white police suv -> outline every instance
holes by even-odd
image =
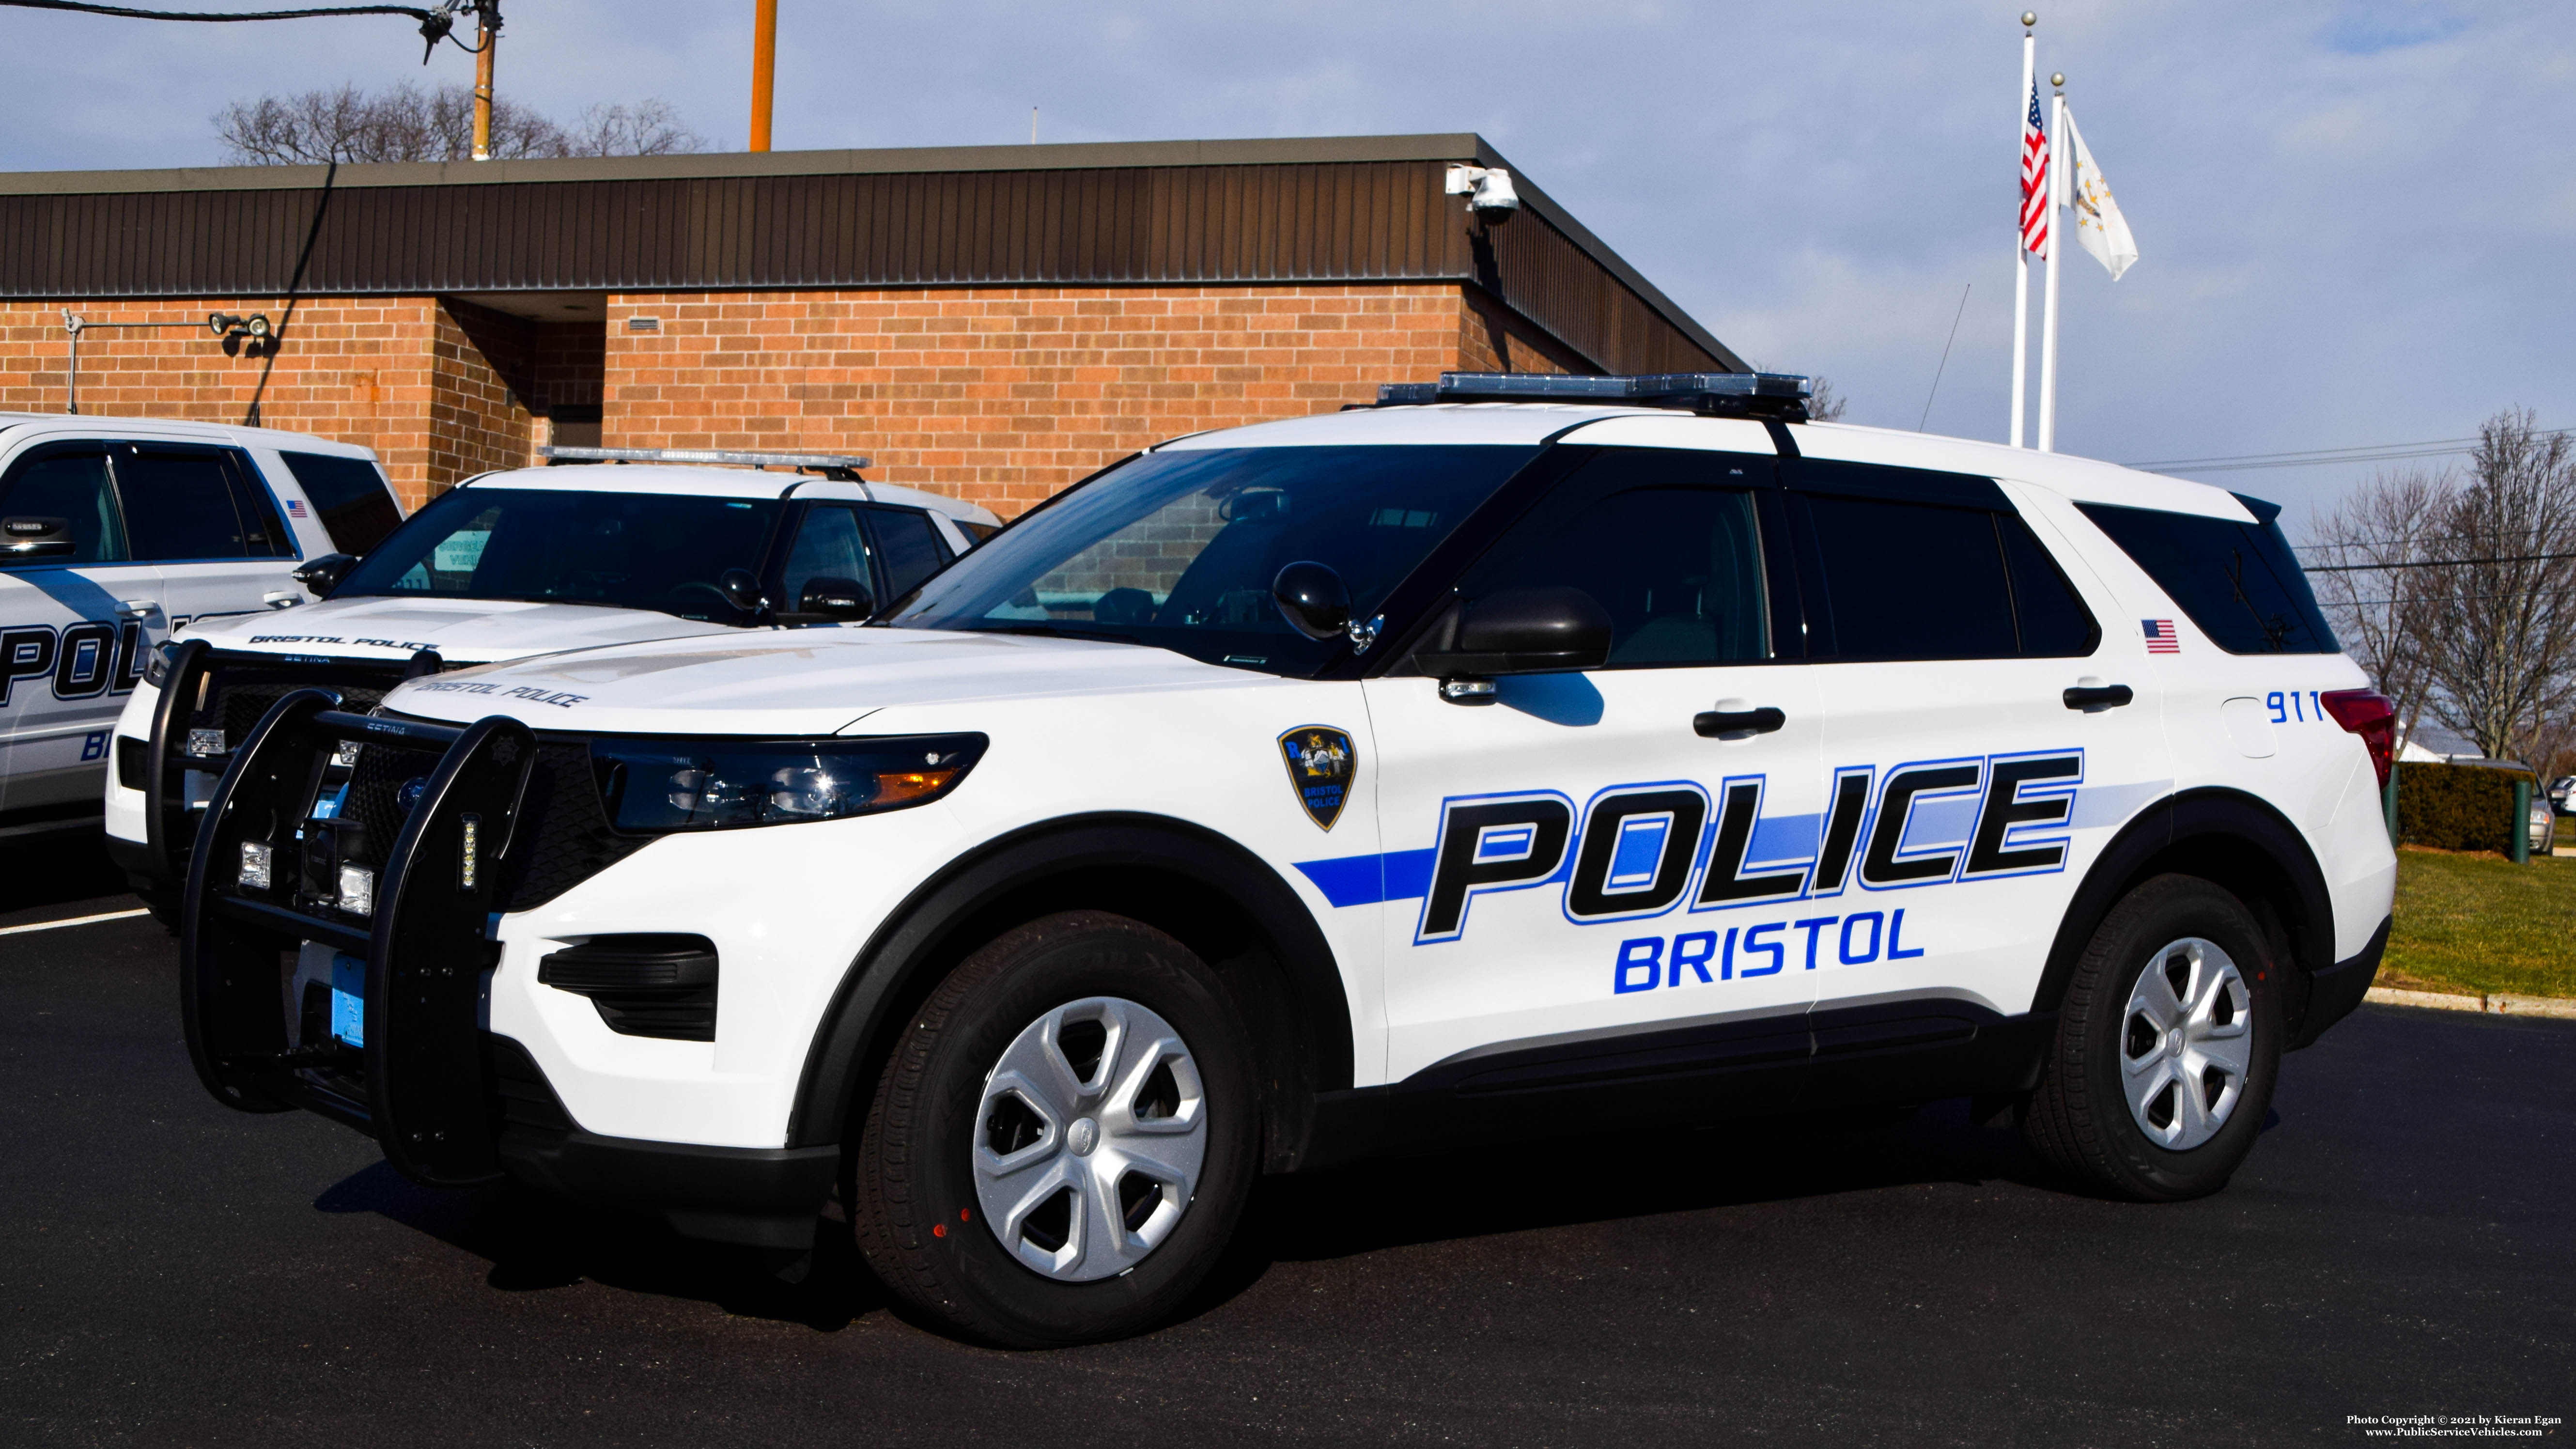
[[[151,651],[192,619],[265,614],[308,598],[290,574],[303,559],[367,544],[400,516],[368,449],[285,432],[171,420],[57,415],[0,415],[0,840],[97,828],[114,722],[146,671]]]
[[[859,479],[868,459],[830,455],[564,447],[541,450],[568,461],[654,464],[648,467],[539,467],[482,474],[440,496],[397,529],[387,500],[382,526],[294,573],[324,601],[289,615],[258,614],[197,621],[152,654],[115,727],[115,771],[104,787],[109,849],[146,901],[171,918],[201,810],[235,746],[275,700],[297,688],[330,687],[350,706],[370,706],[401,679],[455,667],[597,645],[863,619],[999,527],[988,510],[956,499]]]
[[[2031,1142],[2068,1173],[2122,1196],[2174,1200],[2221,1188],[2255,1141],[2282,1061],[2359,1001],[2388,932],[2394,865],[2380,806],[2390,714],[2324,625],[2266,504],[2091,461],[1803,420],[1803,380],[1739,375],[1558,379],[1455,375],[1368,409],[1186,437],[1127,460],[1030,514],[859,629],[679,638],[413,679],[364,713],[320,690],[284,695],[239,744],[198,841],[182,933],[191,1053],[208,1088],[245,1111],[305,1107],[359,1127],[420,1182],[522,1181],[655,1209],[683,1233],[793,1247],[836,1196],[885,1282],[967,1333],[1009,1345],[1055,1344],[1136,1330],[1170,1311],[1221,1251],[1254,1178],[1406,1147],[1662,1120],[1700,1122],[1856,1098],[2018,1103]]]

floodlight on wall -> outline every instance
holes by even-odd
[[[1446,173],[1445,190],[1448,195],[1467,195],[1469,211],[1487,224],[1506,223],[1522,206],[1507,169],[1485,168],[1466,165],[1452,165]]]
[[[264,314],[253,314],[246,317],[218,312],[209,315],[207,326],[216,336],[224,338],[247,337],[255,341],[264,341],[272,335],[273,328],[269,318]]]

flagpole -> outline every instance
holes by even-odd
[[[2017,207],[2014,228],[2014,243],[2016,274],[2011,404],[2010,409],[2010,447],[2024,447],[2027,380],[2029,288],[2028,252],[2024,245]],[[2019,158],[2027,114],[2035,84],[2035,12],[2025,11],[2021,17],[2025,27],[2021,84],[2016,96],[2016,154]]]
[[[2055,452],[2055,427],[2059,302],[2059,259],[2062,251],[2058,210],[2064,193],[2063,180],[2069,169],[2064,150],[2064,119],[2066,112],[2062,72],[2051,76],[2054,93],[2050,123],[2050,172],[2047,201],[2049,212],[2049,238],[2045,265],[2040,392],[2037,446],[2041,452]]]

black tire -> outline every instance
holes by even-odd
[[[1104,913],[1078,912],[1046,917],[995,939],[961,963],[914,1013],[882,1074],[853,1152],[852,1217],[859,1246],[880,1280],[909,1303],[973,1338],[1005,1347],[1050,1347],[1120,1337],[1149,1328],[1173,1312],[1215,1264],[1234,1230],[1256,1169],[1259,1113],[1247,1035],[1220,980],[1181,943],[1134,920]],[[978,1209],[974,1155],[987,1078],[1022,1031],[1058,1007],[1096,997],[1122,998],[1158,1014],[1181,1036],[1195,1065],[1206,1115],[1204,1155],[1193,1193],[1167,1235],[1127,1272],[1083,1283],[1047,1277],[1012,1255]]]
[[[2177,1201],[2215,1193],[2227,1184],[2260,1133],[2277,1076],[2284,1035],[2282,976],[2289,964],[2275,959],[2266,934],[2244,903],[2222,887],[2195,877],[2165,874],[2146,881],[2121,899],[2096,930],[2070,980],[2053,1045],[2021,1125],[2027,1142],[2053,1165],[2113,1195],[2141,1201]],[[2153,1028],[2131,1020],[2131,998],[2146,970],[2167,966],[2166,947],[2192,937],[2214,944],[2233,961],[2248,997],[2252,1031],[2238,1092],[2212,1136],[2180,1151],[2154,1140],[2126,1095],[2126,1052],[2148,1061]],[[2171,1112],[2169,1097],[2144,1109],[2151,1117],[2159,1105]]]

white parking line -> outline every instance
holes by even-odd
[[[0,936],[6,936],[125,919],[148,914],[148,909],[137,908],[68,919],[0,928]]]

